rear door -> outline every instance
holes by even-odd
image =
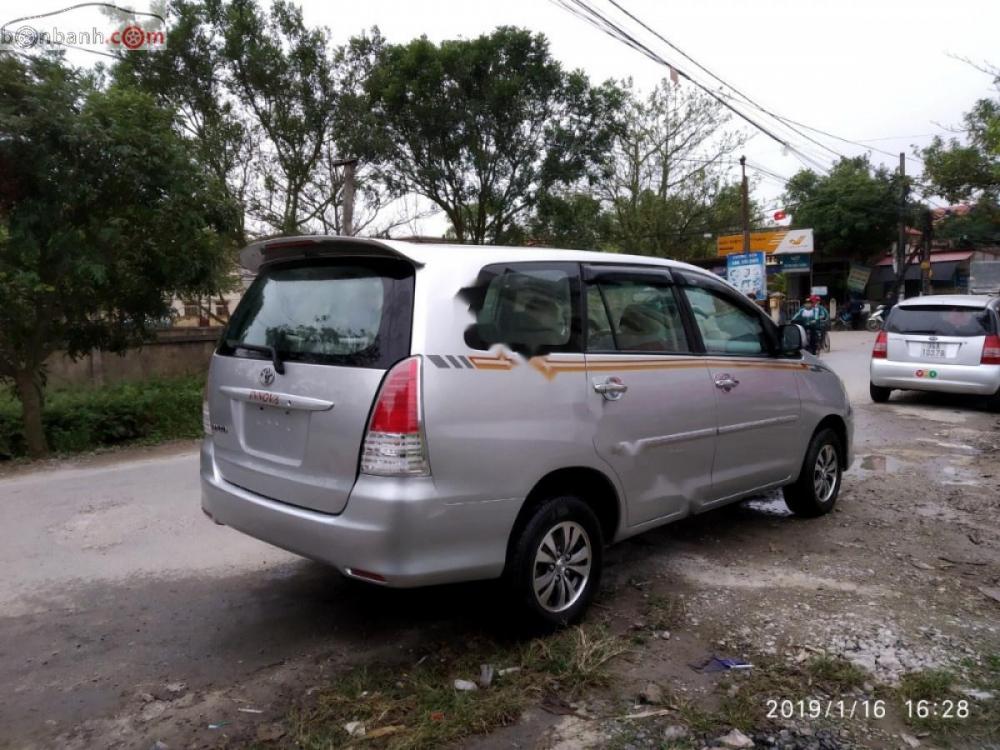
[[[386,370],[409,353],[413,302],[414,267],[405,260],[351,257],[308,260],[266,266],[239,303],[211,365],[208,392],[216,465],[224,480],[261,495],[290,504],[329,513],[343,510],[357,475],[360,449],[373,401]],[[276,359],[261,349],[272,349]]]
[[[768,320],[749,300],[737,294],[727,286],[701,274],[681,272],[677,275],[684,280],[683,291],[700,338],[711,380],[717,413],[718,435],[712,473],[712,504],[723,502],[736,495],[788,480],[798,472],[807,436],[802,433],[798,379],[803,367],[802,361],[785,359],[772,354],[775,347]]]
[[[890,315],[885,327],[887,334],[887,360],[918,363],[932,367],[936,364],[959,365],[976,365],[980,363],[986,337],[995,332],[994,320],[990,310],[980,307],[953,305],[928,304],[924,305],[897,305]]]
[[[688,513],[691,506],[705,500],[711,491],[711,473],[715,444],[716,420],[713,389],[705,363],[693,353],[678,302],[676,287],[668,270],[596,266],[585,269],[587,312],[586,360],[589,407],[595,423],[595,447],[600,456],[615,469],[627,497],[629,526]]]

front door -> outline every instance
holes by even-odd
[[[774,354],[776,347],[770,323],[759,309],[724,285],[699,274],[683,273],[683,291],[702,342],[717,407],[718,435],[712,474],[713,496],[709,505],[720,504],[735,496],[792,479],[798,472],[806,437],[802,433],[798,379],[805,365],[799,360],[782,358]]]
[[[626,495],[629,526],[687,514],[692,505],[706,501],[711,493],[711,473],[716,437],[714,389],[704,360],[692,354],[691,342],[680,311],[677,288],[667,270],[593,267],[586,269],[587,324],[586,359],[589,406],[595,426],[594,444],[598,454],[615,470]]]

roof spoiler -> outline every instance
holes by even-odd
[[[256,273],[264,266],[277,261],[296,260],[312,258],[361,256],[368,257],[383,257],[404,259],[418,267],[424,265],[386,243],[375,239],[324,235],[308,235],[306,236],[280,237],[259,240],[250,244],[239,252],[240,265],[250,271]]]

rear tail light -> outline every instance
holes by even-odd
[[[1000,365],[1000,337],[996,334],[991,334],[985,338],[981,359],[981,364],[988,365]]]
[[[887,333],[882,329],[878,334],[871,355],[873,359],[885,359],[887,356]]]
[[[415,356],[397,363],[387,374],[378,395],[365,437],[362,450],[361,473],[386,476],[425,476],[430,474],[422,419],[420,378],[421,360]]]

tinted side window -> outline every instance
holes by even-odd
[[[530,355],[553,351],[580,351],[578,326],[574,327],[574,299],[578,288],[576,269],[525,265],[495,266],[484,268],[472,296],[476,322],[466,334],[466,342],[471,348],[486,349],[497,343],[504,344],[514,350]]]
[[[694,320],[700,332],[707,352],[712,353],[758,355],[769,352],[768,342],[763,323],[760,318],[739,307],[722,293],[709,289],[693,287],[686,287],[684,291],[692,310]]]
[[[639,279],[601,279],[588,288],[588,351],[610,350],[686,353],[690,351],[673,286],[656,284]]]

